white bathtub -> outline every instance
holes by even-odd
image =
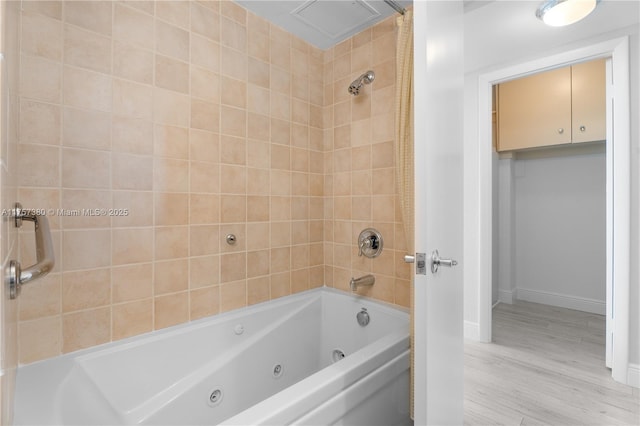
[[[14,425],[104,425],[148,424],[153,425],[284,425],[289,424],[410,425],[409,402],[408,314],[403,310],[326,288],[320,288],[235,311],[20,367],[17,374]],[[364,307],[370,317],[370,323],[364,327],[357,324],[356,315]]]

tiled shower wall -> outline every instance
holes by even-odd
[[[405,240],[395,183],[394,150],[396,17],[393,16],[326,51],[324,59],[325,140],[327,151],[325,159],[325,280],[327,285],[349,291],[349,279],[373,272],[377,280],[372,287],[359,289],[357,293],[403,306],[409,306],[410,265],[404,264]],[[384,242],[382,254],[374,260],[358,255],[357,239],[360,231],[371,226],[380,231]],[[376,77],[372,84],[363,86],[358,96],[351,96],[347,90],[350,83],[367,70],[374,70]]]
[[[55,271],[43,280],[26,285],[18,305],[19,361],[26,363],[290,294],[325,284],[346,290],[350,276],[372,271],[377,277],[376,285],[362,294],[407,306],[408,302],[408,268],[400,264],[403,241],[395,200],[393,178],[393,99],[395,32],[391,19],[325,52],[315,48],[231,2],[135,2],[26,2],[22,2],[18,197],[25,207],[48,210],[57,258]],[[382,257],[372,260],[358,257],[355,239],[361,228],[376,226],[386,239]],[[376,69],[376,81],[355,99],[346,93],[349,82],[370,67]],[[33,263],[33,234],[21,233],[22,264]],[[236,245],[226,244],[226,234],[237,236]]]
[[[15,160],[17,143],[18,123],[19,30],[20,13],[18,3],[13,2],[0,2],[0,52],[3,56],[0,60],[0,205],[2,211],[2,220],[0,224],[0,266],[4,272],[10,260],[17,259],[17,250],[18,244],[17,231],[10,217],[10,212],[16,199],[17,188],[15,176],[16,164]],[[17,301],[9,299],[8,289],[3,280],[0,292],[0,318],[1,322],[0,335],[1,340],[0,359],[0,424],[10,424],[12,416],[13,396],[16,368],[18,363],[17,328],[18,324]]]

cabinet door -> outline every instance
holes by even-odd
[[[545,72],[500,84],[498,88],[498,151],[502,151],[571,143],[571,71],[569,67]]]
[[[572,134],[574,143],[605,140],[606,136],[606,82],[605,59],[573,65],[571,68],[572,76]]]

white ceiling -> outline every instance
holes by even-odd
[[[250,11],[321,49],[325,50],[352,36],[397,12],[381,0],[308,0],[304,1],[288,0],[281,1],[267,0],[234,0],[239,4]],[[412,4],[412,0],[397,0],[396,3],[405,8]]]
[[[535,12],[542,0],[531,1],[496,1],[485,4],[481,7],[466,10],[464,21],[465,70],[468,72],[515,60],[522,60],[524,55],[532,57],[551,54],[556,50],[583,40],[614,32],[626,27],[640,23],[640,2],[635,0],[631,1],[602,0],[594,12],[581,21],[567,27],[549,27],[535,16]]]

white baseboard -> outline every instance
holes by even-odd
[[[517,299],[525,301],[550,305],[587,312],[603,315],[606,313],[606,305],[604,301],[565,295],[528,289],[518,288],[517,291]]]
[[[640,388],[640,365],[636,364],[630,364],[628,365],[627,374],[627,383],[628,385],[636,388]]]
[[[514,299],[516,298],[514,294],[515,290],[510,291],[508,290],[500,290],[499,288],[498,293],[498,302],[510,304],[512,304]]]
[[[473,322],[465,320],[464,323],[464,338],[470,340],[475,341],[479,341],[479,325],[477,322]]]

